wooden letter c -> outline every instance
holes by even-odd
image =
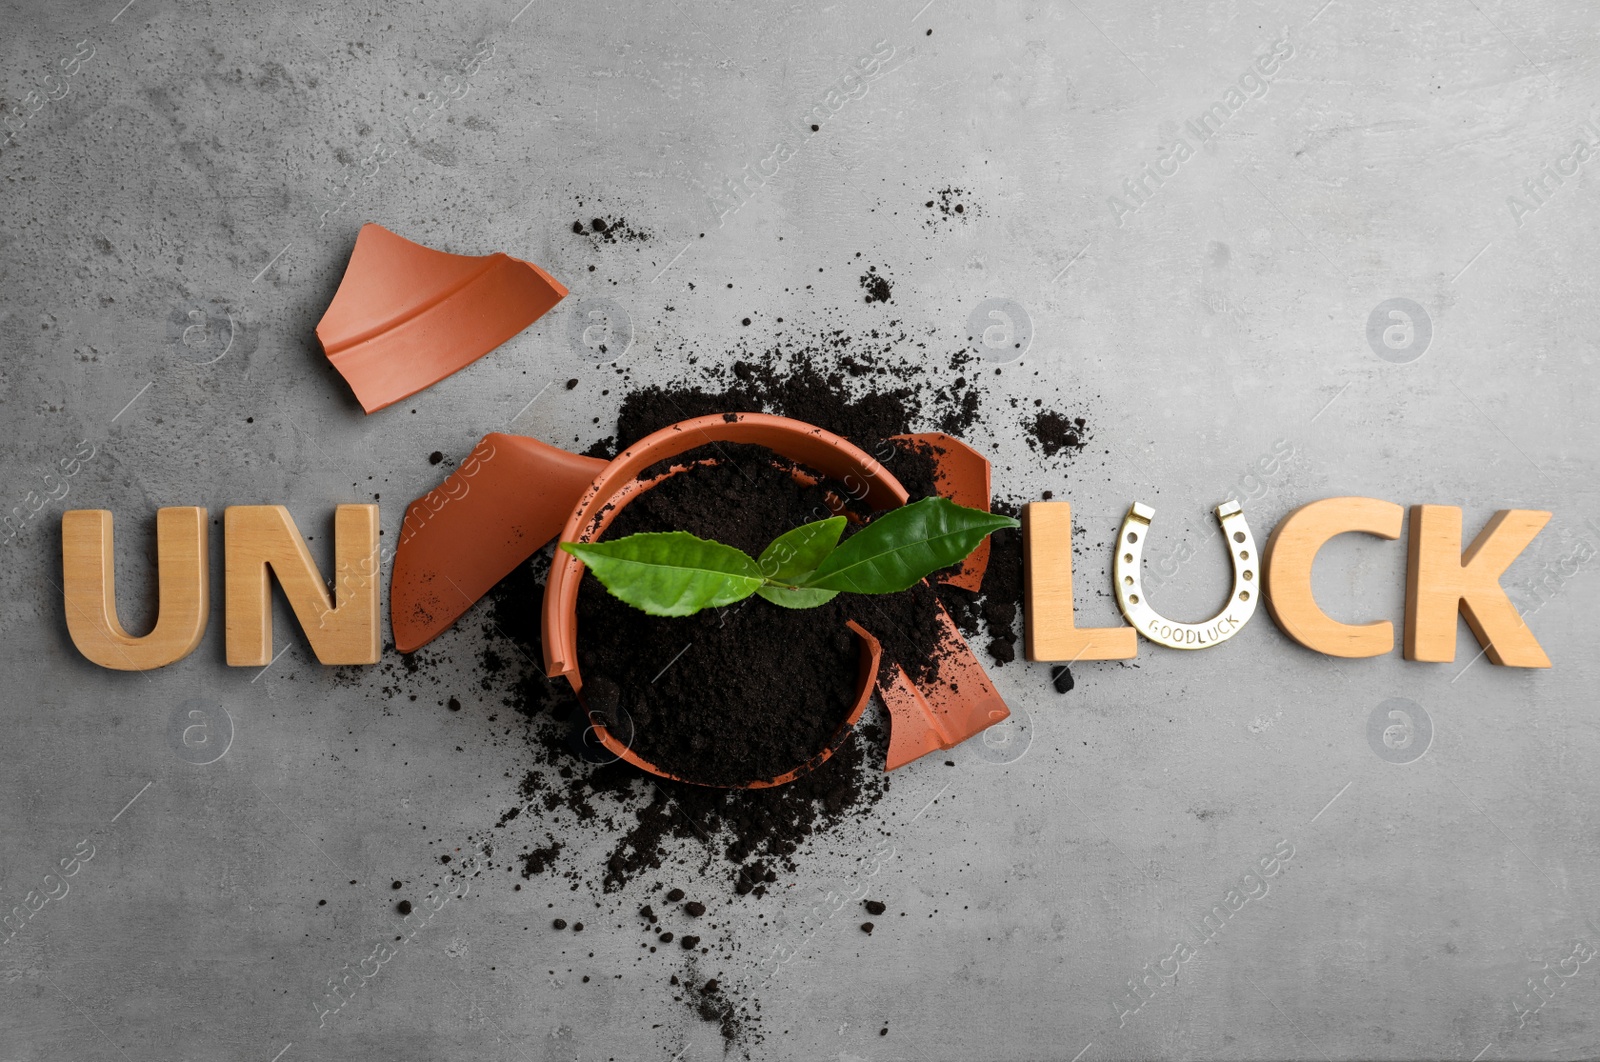
[[[1335,657],[1362,658],[1384,655],[1394,649],[1393,623],[1386,621],[1348,625],[1330,618],[1316,605],[1312,590],[1312,568],[1317,553],[1324,544],[1341,533],[1360,532],[1391,540],[1398,538],[1404,526],[1404,507],[1377,499],[1358,497],[1336,497],[1309,503],[1288,514],[1271,533],[1266,549],[1265,576],[1269,611],[1277,625],[1294,640],[1309,649]]]

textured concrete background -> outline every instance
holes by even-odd
[[[220,585],[206,641],[186,662],[143,676],[103,671],[83,661],[66,638],[58,592],[60,511],[109,507],[116,514],[123,621],[153,616],[152,517],[157,506],[285,503],[327,571],[331,511],[339,503],[381,497],[391,536],[405,501],[434,485],[428,453],[464,454],[481,433],[514,430],[562,443],[610,414],[616,397],[584,344],[633,334],[626,357],[643,379],[680,369],[684,343],[710,358],[775,317],[879,325],[889,314],[958,341],[987,298],[1025,309],[1032,343],[996,397],[1048,387],[1091,416],[1094,449],[1070,478],[1038,469],[1013,422],[976,440],[1009,467],[1005,492],[1050,490],[1074,502],[1086,554],[1078,559],[1080,623],[1111,622],[1104,545],[1136,498],[1160,509],[1149,561],[1193,555],[1158,592],[1157,605],[1197,618],[1226,590],[1208,510],[1235,489],[1261,538],[1293,506],[1348,493],[1465,506],[1469,534],[1499,507],[1551,508],[1556,517],[1509,576],[1555,667],[1497,669],[1477,654],[1466,626],[1454,665],[1332,660],[1299,649],[1265,615],[1214,651],[1179,654],[1143,643],[1137,663],[1077,667],[1078,690],[1050,692],[1039,665],[996,675],[1026,726],[956,754],[957,770],[919,763],[878,808],[896,854],[876,884],[910,914],[866,945],[848,918],[824,925],[764,994],[766,1056],[805,1059],[1566,1058],[1599,1055],[1593,554],[1597,33],[1590,4],[1530,0],[958,4],[4,4],[0,64],[0,434],[18,532],[0,545],[0,907],[62,889],[45,875],[92,847],[67,890],[0,948],[0,1059],[611,1059],[716,1057],[712,1028],[640,988],[631,940],[597,934],[552,977],[558,946],[539,930],[564,880],[485,888],[442,912],[399,960],[324,1029],[315,1014],[328,979],[395,922],[388,881],[436,881],[439,838],[460,838],[496,811],[521,757],[481,712],[386,700],[395,658],[361,673],[320,668],[280,605],[269,669],[222,665]],[[419,241],[469,254],[505,250],[556,273],[574,297],[506,347],[412,401],[366,418],[315,348],[313,330],[365,219]],[[1404,543],[1337,542],[1317,568],[1317,594],[1342,617],[1400,621]],[[1294,852],[1257,895],[1175,975],[1165,957],[1277,846]],[[1271,53],[1282,57],[1263,86],[1202,145],[1190,122]],[[778,898],[752,923],[748,970],[801,921],[804,901]],[[621,213],[653,239],[596,248],[567,231],[574,216]],[[859,852],[819,851],[791,896],[846,881]],[[225,755],[206,765],[171,723],[202,711]],[[894,282],[893,308],[863,304],[855,275],[870,260]],[[925,226],[929,193],[957,186],[970,217]],[[894,53],[870,82],[840,81],[874,48]],[[40,471],[81,447],[94,455],[65,481]],[[1391,298],[1414,304],[1407,318],[1369,317]],[[736,212],[725,182],[753,173]],[[1293,458],[1261,474],[1258,461],[1284,448]]]

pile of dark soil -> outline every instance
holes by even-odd
[[[1083,436],[1086,423],[1082,417],[1070,418],[1056,411],[1045,410],[1036,415],[1028,425],[1030,431],[1025,440],[1030,448],[1042,452],[1049,458],[1062,452],[1080,449],[1086,444]]]
[[[852,709],[857,691],[859,640],[845,624],[858,609],[843,595],[816,609],[791,611],[754,596],[728,608],[708,610],[686,617],[653,617],[612,597],[589,573],[580,588],[578,615],[580,663],[590,709],[603,712],[614,733],[644,759],[686,780],[712,785],[732,785],[770,779],[801,766],[826,748]],[[735,546],[754,557],[783,532],[828,514],[829,493],[824,483],[808,486],[795,481],[793,465],[768,450],[724,444],[685,454],[685,461],[716,460],[663,479],[620,512],[604,537],[610,539],[646,531],[680,530]],[[591,691],[598,684],[615,704],[597,705]]]
[[[792,869],[791,858],[809,837],[876,803],[889,786],[881,767],[888,743],[883,727],[870,719],[850,731],[831,759],[789,784],[765,789],[716,788],[648,776],[582,739],[588,720],[565,680],[549,681],[532,663],[540,654],[538,609],[528,607],[541,596],[551,554],[547,550],[497,585],[490,595],[483,654],[484,691],[517,713],[527,725],[533,760],[517,785],[513,806],[528,812],[507,818],[474,840],[492,840],[504,836],[505,823],[531,823],[547,832],[508,866],[526,877],[560,872],[577,886],[596,881],[589,870],[559,859],[570,838],[602,836],[608,851],[598,883],[603,892],[618,891],[670,863],[695,867],[702,875],[718,858],[725,863],[723,895],[763,894],[773,868]]]
[[[860,285],[865,291],[864,301],[869,303],[874,302],[886,303],[892,300],[892,287],[887,278],[878,273],[876,266],[871,266],[867,274],[862,274],[859,279]]]
[[[938,679],[942,604],[974,634],[982,623],[994,634],[989,650],[996,665],[1014,660],[1014,620],[1021,591],[1020,546],[1013,534],[1000,542],[984,592],[976,595],[946,586],[922,586],[894,595],[841,595],[815,609],[789,610],[757,598],[687,617],[653,617],[618,600],[586,573],[578,603],[580,661],[589,709],[641,757],[682,779],[709,785],[734,785],[773,778],[804,765],[835,744],[857,698],[860,641],[846,626],[852,619],[880,639],[884,678],[897,664],[917,683]],[[735,546],[754,557],[786,530],[824,516],[850,492],[765,449],[724,444],[684,454],[689,471],[665,478],[621,511],[604,537],[610,539],[647,531],[680,530]],[[933,454],[928,445],[899,444],[881,452],[897,455],[915,499],[934,492]]]
[[[438,689],[439,707],[469,726],[480,712],[485,741],[527,741],[527,765],[507,783],[507,805],[459,845],[514,887],[552,877],[566,886],[539,890],[552,903],[542,917],[600,932],[638,932],[638,969],[747,1055],[762,1041],[760,979],[748,973],[772,943],[743,940],[734,927],[781,898],[816,840],[837,856],[865,861],[888,830],[873,812],[892,784],[882,768],[888,739],[886,716],[875,701],[826,762],[786,785],[763,789],[716,788],[648,777],[583,739],[589,721],[564,681],[549,682],[540,671],[539,601],[552,550],[546,549],[495,588],[469,639],[479,645],[478,689]],[[690,778],[738,781],[788,770],[831,739],[854,694],[857,656],[842,619],[855,617],[918,682],[932,677],[938,604],[996,666],[1015,660],[1022,586],[1020,535],[1003,531],[992,537],[990,561],[979,594],[942,586],[883,597],[837,597],[832,611],[787,612],[760,600],[691,618],[654,619],[615,600],[586,578],[580,597],[579,642],[586,682],[606,678],[633,720],[635,749]],[[683,341],[684,382],[636,388],[622,375],[615,435],[592,443],[587,453],[607,457],[662,426],[694,416],[736,411],[777,413],[826,427],[872,454],[917,498],[937,493],[932,453],[889,440],[905,432],[939,430],[990,448],[983,422],[990,368],[959,348],[942,354],[892,321],[876,330],[779,334],[764,348],[742,339],[736,361],[710,363]],[[757,555],[775,535],[817,516],[818,491],[802,487],[765,452],[723,448],[734,459],[662,482],[618,515],[612,534],[669,527],[724,541]],[[1034,409],[1024,427],[1041,460],[1065,461],[1080,450],[1086,427],[1073,417]],[[429,649],[405,659],[398,687],[426,682]],[[686,886],[702,915],[667,897]],[[1041,665],[1037,685],[1072,683]],[[580,937],[564,954],[575,964],[587,950]],[[891,930],[890,920],[879,917],[874,940]],[[764,697],[766,715],[747,708]],[[995,508],[1015,511],[1002,493]],[[719,676],[711,698],[704,678]]]

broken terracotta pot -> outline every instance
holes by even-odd
[[[526,436],[493,433],[486,435],[442,484],[408,506],[395,553],[391,586],[391,623],[397,650],[406,654],[420,648],[446,629],[490,589],[559,533],[577,499],[607,465],[606,461],[573,454]]]
[[[375,223],[362,227],[339,288],[315,330],[322,348],[369,414],[419,392],[477,360],[537,320],[567,295],[567,289],[536,265],[499,253],[478,257],[449,254],[411,242]]]
[[[843,438],[802,422],[761,413],[709,415],[673,424],[641,440],[609,463],[579,457],[520,436],[488,435],[442,486],[411,505],[395,560],[390,611],[398,647],[407,652],[431,640],[504,575],[557,534],[562,541],[590,541],[602,534],[620,509],[657,480],[639,480],[644,470],[706,444],[729,442],[761,446],[835,479],[877,510],[906,504],[906,489],[876,460]],[[893,683],[879,689],[892,716],[886,769],[892,770],[928,753],[949,748],[1009,716],[1008,709],[950,617],[941,610],[944,653],[937,681],[917,688],[897,666]],[[575,556],[556,552],[543,599],[542,636],[547,676],[564,676],[583,700],[583,685],[578,667],[576,605],[584,565]],[[861,691],[851,714],[833,740],[808,763],[777,778],[752,781],[752,788],[782,784],[824,762],[860,716],[877,675],[878,641],[854,621],[851,625],[864,643]],[[948,435],[914,437],[982,461],[984,490],[978,499],[969,458],[964,489],[970,503],[988,509],[987,461]],[[674,777],[637,756],[593,714],[595,735],[613,755],[660,777]],[[597,468],[590,482],[574,488],[577,478]]]

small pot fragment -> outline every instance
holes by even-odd
[[[451,254],[413,243],[375,223],[362,227],[339,288],[315,330],[325,354],[347,382],[368,414],[419,392],[482,357],[547,313],[568,293],[566,288],[538,266],[501,253],[475,257]]]

